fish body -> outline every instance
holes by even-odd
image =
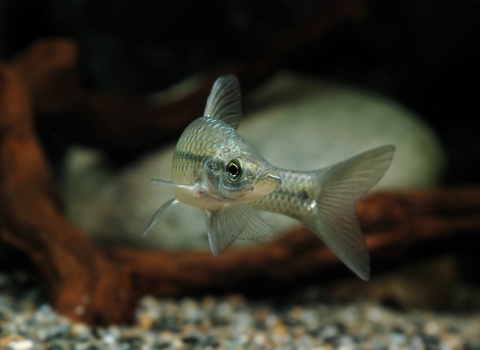
[[[250,202],[271,192],[279,187],[281,183],[280,176],[274,167],[270,164],[245,142],[243,138],[230,126],[221,120],[209,117],[200,117],[191,123],[182,134],[176,146],[173,158],[172,175],[172,183],[191,186],[189,188],[183,187],[174,187],[174,192],[178,201],[194,206],[201,209],[213,210],[220,209],[223,205],[244,202]],[[230,162],[234,162],[229,166],[236,167],[242,172],[241,177],[235,178],[227,170]]]
[[[173,187],[175,197],[160,207],[154,214],[144,235],[149,231],[165,211],[173,205],[180,202],[199,208],[205,219],[210,246],[213,254],[217,257],[237,239],[248,240],[262,238],[270,232],[270,227],[255,210],[264,210],[289,216],[301,222],[313,232],[351,269],[362,279],[367,280],[370,272],[368,250],[356,217],[356,204],[383,176],[390,164],[395,147],[390,145],[373,149],[331,166],[313,171],[296,171],[280,169],[270,164],[247,143],[236,130],[241,119],[241,95],[238,81],[232,74],[218,78],[208,99],[204,115],[191,123],[183,132],[175,148],[172,169],[172,181],[156,180],[151,181]]]

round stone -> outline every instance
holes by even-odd
[[[297,170],[311,170],[325,167],[345,160],[357,154],[375,147],[391,144],[397,146],[391,166],[384,177],[373,190],[388,189],[423,188],[436,184],[442,173],[445,163],[443,151],[435,135],[420,117],[397,102],[377,94],[359,89],[285,72],[278,74],[246,98],[247,113],[238,130],[241,135],[270,163],[281,168]],[[170,180],[174,144],[149,154],[119,172],[109,168],[101,152],[84,149],[73,149],[67,157],[64,186],[68,217],[96,239],[111,244],[124,244],[169,250],[200,248],[208,249],[208,241],[204,219],[200,210],[183,204],[176,205],[164,214],[161,220],[145,238],[140,239],[152,216],[160,205],[174,197],[172,187],[149,182],[151,178]],[[292,219],[271,213],[262,213],[275,233],[284,232],[300,224]],[[263,242],[276,236],[270,234]]]

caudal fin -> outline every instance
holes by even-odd
[[[370,259],[368,249],[357,220],[356,211],[356,204],[383,176],[390,165],[395,148],[394,146],[388,145],[367,151],[335,165],[318,170],[315,175],[321,187],[321,192],[317,200],[316,210],[312,210],[308,216],[302,220],[306,226],[322,239],[327,246],[353,271],[363,280],[368,280],[370,273]]]

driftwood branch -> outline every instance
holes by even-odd
[[[92,321],[96,319],[116,321],[120,320],[132,310],[133,304],[132,294],[135,290],[124,267],[114,263],[104,256],[102,251],[86,238],[85,234],[68,223],[61,213],[61,204],[42,150],[33,130],[33,120],[31,103],[24,85],[17,72],[14,68],[3,65],[0,68],[0,202],[0,237],[3,242],[11,245],[22,251],[39,269],[44,279],[48,294],[53,305],[58,311],[76,318]]]
[[[129,249],[117,249],[109,252],[110,256],[137,271],[141,271],[138,281],[140,287],[157,296],[178,295],[204,291],[208,289],[229,286],[241,287],[244,281],[266,279],[272,283],[284,281],[293,282],[297,279],[319,276],[320,272],[333,268],[341,264],[330,250],[305,228],[300,228],[269,244],[235,250],[231,249],[218,258],[213,257],[209,252],[187,252],[175,254],[160,254],[156,252],[141,252]],[[472,188],[401,192],[377,194],[361,201],[357,208],[358,217],[372,255],[381,252],[383,257],[388,256],[392,259],[406,252],[411,248],[426,244],[432,244],[448,238],[451,250],[458,246],[462,238],[474,238],[480,230],[480,188]],[[388,262],[389,258],[382,258]]]

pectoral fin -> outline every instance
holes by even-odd
[[[182,188],[193,189],[194,186],[186,185],[184,185],[176,184],[170,181],[168,181],[157,179],[152,178],[150,181],[156,183],[173,187],[178,187]]]
[[[142,237],[142,239],[146,236],[148,232],[152,229],[155,224],[164,212],[177,203],[178,203],[178,199],[174,198],[165,203],[156,211],[152,217],[148,227]]]
[[[270,232],[270,228],[263,218],[258,215],[254,210],[244,203],[226,205],[216,211],[203,211],[207,227],[207,231],[211,250],[214,256],[218,256],[226,250],[236,239],[247,240],[251,240],[261,238],[265,236]]]

